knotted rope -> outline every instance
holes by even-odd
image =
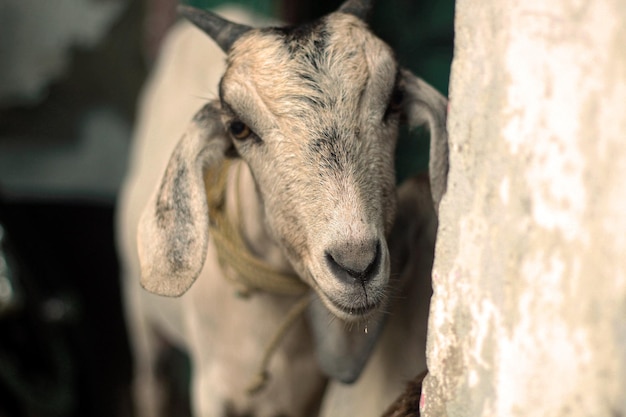
[[[282,272],[273,267],[251,253],[242,236],[239,228],[229,217],[226,212],[226,188],[229,170],[232,164],[231,160],[227,160],[218,166],[208,169],[205,175],[205,183],[209,215],[209,230],[212,241],[215,246],[219,262],[228,279],[232,280],[238,288],[238,293],[243,296],[248,296],[255,291],[262,291],[278,295],[302,297],[293,305],[266,347],[257,373],[247,389],[248,394],[257,393],[264,388],[269,378],[268,367],[272,355],[289,328],[304,312],[310,301],[309,288],[297,275]],[[237,194],[236,199],[237,224],[241,219],[241,208]],[[232,268],[234,274],[228,274],[228,268]]]

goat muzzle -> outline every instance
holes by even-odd
[[[364,285],[372,279],[379,272],[381,260],[381,254],[380,241],[377,240],[369,242],[362,242],[355,244],[350,244],[338,245],[326,251],[325,256],[326,264],[331,272],[340,280],[347,283],[356,283]]]

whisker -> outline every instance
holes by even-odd
[[[204,96],[203,95],[191,94],[190,96],[196,99],[205,101],[206,102],[210,102],[216,100],[218,97],[214,94],[212,94],[212,97]]]

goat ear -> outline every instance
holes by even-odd
[[[329,377],[344,383],[352,383],[356,381],[363,370],[384,326],[385,315],[381,312],[368,320],[367,324],[348,324],[337,318],[326,308],[320,298],[315,296],[309,307],[308,314],[312,327],[317,359],[322,371]]]
[[[203,107],[195,116],[171,155],[160,185],[145,208],[139,223],[138,234],[138,248],[141,271],[141,283],[144,288],[157,294],[169,296],[180,296],[188,289],[198,276],[204,264],[208,243],[209,218],[203,176],[204,167],[220,162],[230,143],[219,119],[218,106],[213,102]]]
[[[447,110],[447,99],[434,88],[424,81],[414,75],[409,70],[400,70],[399,88],[404,92],[403,109],[410,127],[416,127],[427,123],[430,133],[430,145],[429,172],[433,202],[437,212],[442,198],[446,190],[449,164],[448,137],[446,128]]]

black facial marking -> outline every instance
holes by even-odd
[[[336,126],[332,125],[321,131],[321,136],[332,143],[337,141],[339,139],[340,135],[339,130]]]
[[[322,98],[313,96],[305,95],[299,95],[294,97],[294,99],[304,102],[313,107],[320,109],[324,109],[328,108],[328,105],[326,101]]]
[[[345,138],[336,126],[330,126],[320,130],[318,137],[309,144],[309,149],[311,156],[311,160],[320,164],[323,169],[320,173],[329,171],[334,172],[341,172],[344,168],[346,157],[348,152],[345,148]]]
[[[312,22],[298,26],[275,28],[273,30],[282,36],[292,58],[294,58],[304,49],[314,49],[322,53],[326,48],[329,35],[326,29],[326,20],[323,18]]]
[[[325,17],[307,24],[293,27],[274,28],[270,30],[281,38],[291,59],[300,62],[305,69],[297,73],[303,85],[311,89],[311,94],[304,94],[300,96],[290,97],[318,109],[327,109],[336,105],[337,99],[328,96],[320,84],[320,76],[326,71],[328,56],[327,58],[330,34],[327,28],[327,22]]]
[[[307,24],[292,27],[277,28],[273,30],[280,35],[291,58],[297,60],[302,60],[307,63],[311,70],[315,72],[319,71],[323,64],[330,35],[326,28],[327,24],[326,20],[323,18]]]
[[[310,88],[321,95],[323,96],[324,92],[323,90],[319,84],[318,80],[310,73],[305,72],[301,72],[297,75],[305,82],[306,86]]]

